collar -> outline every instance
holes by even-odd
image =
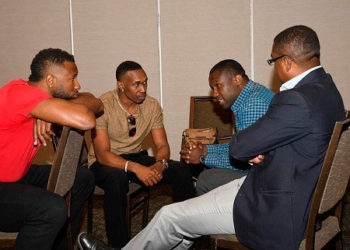
[[[280,90],[280,92],[283,91],[287,90],[292,89],[307,75],[311,72],[317,69],[323,67],[320,65],[315,67],[314,67],[298,75],[281,85]]]

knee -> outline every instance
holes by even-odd
[[[95,178],[93,173],[88,169],[84,167],[78,167],[75,180],[75,185],[77,185],[84,188],[87,192],[91,194],[93,192],[95,184]]]
[[[201,175],[204,173],[201,173],[197,181],[196,182],[195,189],[197,197],[198,196],[199,196],[207,192],[208,192],[207,184],[206,175]]]
[[[196,183],[195,188],[196,196],[199,196],[205,193],[204,190],[204,188],[201,181],[199,179]]]
[[[157,224],[162,227],[168,224],[170,224],[170,219],[169,215],[170,215],[169,207],[168,206],[164,206],[156,213],[158,214],[154,217],[157,218]]]
[[[126,194],[128,191],[128,187],[129,181],[127,175],[122,171],[117,170],[115,171],[110,173],[108,177],[106,178],[104,186],[106,192],[120,192]]]
[[[65,200],[61,197],[57,195],[52,195],[50,198],[43,200],[43,203],[39,205],[37,210],[38,214],[43,216],[42,219],[46,221],[54,227],[59,228],[61,228],[66,221],[67,217],[67,208]]]
[[[183,164],[180,162],[170,160],[169,163],[169,168],[168,170],[170,175],[176,176],[177,178],[190,179],[191,179],[191,173],[190,169],[187,165]]]
[[[178,231],[179,225],[181,224],[180,221],[183,220],[183,212],[182,214],[181,209],[178,204],[179,203],[174,203],[163,207],[158,211],[156,217],[155,215],[157,226],[164,229],[161,230],[165,230],[169,232],[174,232]]]
[[[158,219],[164,223],[170,223],[170,221],[172,221],[177,217],[173,215],[177,214],[176,213],[175,211],[176,209],[176,204],[178,203],[174,203],[174,204],[167,205],[162,207],[158,212]]]

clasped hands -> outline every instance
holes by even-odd
[[[184,144],[181,149],[180,153],[182,160],[183,160],[188,164],[199,164],[200,162],[200,156],[206,152],[206,145],[203,144],[199,142],[195,142],[191,141]]]
[[[163,175],[164,167],[162,163],[160,162],[156,162],[156,163],[149,167],[144,166],[140,164],[138,164],[138,165],[134,172],[139,180],[143,182],[146,186],[152,186],[156,184],[162,179]]]
[[[182,147],[180,153],[182,159],[188,164],[199,164],[200,162],[200,156],[207,152],[207,150],[206,145],[203,144],[199,142],[186,142]],[[263,156],[265,155],[257,155],[257,156],[249,160],[249,163],[255,164],[259,164],[263,162],[265,157]]]

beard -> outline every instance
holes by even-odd
[[[54,92],[52,96],[55,98],[58,98],[67,100],[74,99],[75,97],[65,94],[67,93],[61,92],[56,92],[55,94]]]
[[[74,90],[75,91],[71,94],[69,94],[62,89],[60,88],[58,88],[52,95],[53,97],[67,100],[74,99],[78,97],[78,91]]]

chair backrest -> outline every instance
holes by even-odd
[[[80,156],[82,149],[84,137],[84,132],[72,129],[68,127],[64,126],[57,147],[55,145],[53,146],[56,150],[48,182],[47,189],[52,192],[59,194],[61,196],[65,196],[70,190],[73,185]],[[13,247],[18,233],[10,233],[0,232],[0,247]],[[67,248],[71,249],[70,244]],[[69,235],[67,238],[71,240]],[[55,141],[52,142],[55,144]]]
[[[350,124],[350,119],[348,119],[336,123],[333,132],[324,160],[316,187],[313,196],[309,214],[308,222],[306,230],[306,238],[302,243],[304,249],[317,249],[321,247],[334,237],[339,231],[339,226],[341,206],[341,201],[344,196],[349,181],[350,171],[350,132],[349,128]],[[322,230],[327,230],[327,226],[322,223],[327,220],[333,223],[338,221],[337,225],[330,227],[334,232],[322,232]],[[316,234],[316,221],[321,219],[322,227]],[[331,220],[331,216],[335,218],[335,220]],[[321,217],[322,213],[327,215]],[[329,213],[331,209],[333,213]]]
[[[190,109],[189,128],[201,128],[216,127],[218,132],[218,138],[227,137],[231,137],[234,131],[234,119],[232,111],[230,109],[226,110],[220,107],[220,104],[216,103],[214,98],[210,96],[191,96],[190,105]]]
[[[342,134],[339,140],[332,164],[331,165],[328,174],[328,178],[324,177],[326,181],[321,201],[320,202],[319,213],[322,214],[329,210],[333,207],[341,200],[345,193],[346,188],[349,180],[350,168],[350,130],[345,130]],[[327,173],[323,174],[326,175]]]
[[[52,192],[59,194],[61,196],[65,196],[71,188],[73,186],[76,173],[77,166],[78,166],[84,140],[84,132],[77,130],[64,126],[58,144],[48,182],[47,189]]]

